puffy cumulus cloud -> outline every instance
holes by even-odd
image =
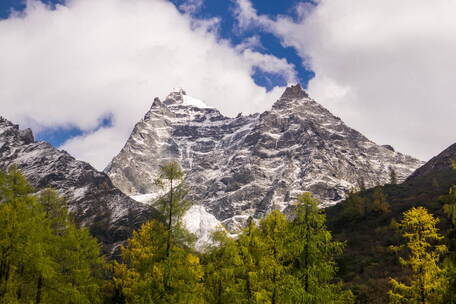
[[[29,0],[25,11],[0,21],[0,88],[1,114],[18,123],[33,127],[35,132],[44,128],[65,127],[77,127],[86,131],[85,135],[71,139],[62,147],[78,158],[88,161],[99,169],[103,168],[122,147],[134,125],[148,109],[155,96],[164,97],[175,87],[183,87],[189,94],[205,100],[207,104],[218,108],[226,114],[233,115],[239,112],[257,112],[268,108],[279,96],[283,88],[276,88],[268,92],[262,87],[256,85],[251,77],[257,68],[284,74],[290,82],[295,79],[293,65],[269,55],[257,53],[249,48],[238,48],[217,37],[217,20],[195,20],[187,13],[181,15],[173,4],[163,0],[70,0],[52,9],[37,1]],[[97,128],[101,118],[112,116],[112,127]],[[202,1],[189,1],[187,10],[197,9]]]
[[[429,158],[456,141],[455,127],[456,93],[454,89],[456,64],[454,57],[456,53],[456,21],[454,17],[456,2],[448,0],[403,0],[399,1],[391,0],[319,0],[314,5],[300,4],[296,9],[297,17],[278,16],[272,19],[258,14],[248,0],[238,0],[237,14],[240,28],[256,26],[279,36],[284,45],[294,47],[308,67],[317,75],[309,82],[309,91],[313,97],[341,117],[352,126],[377,142],[392,144],[399,150],[424,159]]]

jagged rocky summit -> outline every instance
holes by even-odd
[[[287,88],[281,98],[273,105],[271,110],[260,114],[242,115],[232,118],[222,115],[217,109],[207,106],[201,101],[189,96],[182,90],[173,91],[163,102],[156,98],[151,107],[142,120],[138,122],[124,147],[105,170],[115,185],[125,193],[139,201],[150,202],[163,194],[153,183],[161,164],[176,159],[186,172],[186,182],[191,190],[189,197],[197,204],[184,219],[202,239],[207,238],[208,231],[220,222],[229,230],[235,232],[244,225],[249,217],[261,218],[273,208],[286,209],[300,192],[309,191],[322,201],[322,207],[334,204],[342,200],[351,189],[356,188],[360,179],[368,186],[388,183],[390,168],[394,169],[400,182],[423,163],[419,160],[397,152],[390,146],[378,146],[358,132],[350,128],[311,98],[298,84]]]
[[[109,178],[105,173],[99,172],[87,163],[76,160],[66,152],[58,150],[45,142],[35,142],[31,129],[20,130],[18,126],[0,116],[0,170],[7,170],[11,165],[15,165],[28,179],[31,184],[38,190],[49,187],[53,188],[66,198],[69,210],[78,224],[88,227],[92,234],[98,238],[104,245],[105,252],[112,255],[118,246],[128,239],[133,229],[137,228],[151,217],[159,216],[150,206],[139,203],[124,194],[114,186]]]

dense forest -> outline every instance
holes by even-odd
[[[328,210],[318,209],[319,202],[308,193],[299,195],[287,215],[274,208],[261,220],[249,219],[245,228],[236,236],[230,235],[222,227],[212,235],[212,243],[202,250],[196,251],[193,245],[195,237],[184,229],[181,218],[192,203],[185,199],[188,190],[184,182],[184,173],[178,163],[172,162],[161,167],[161,174],[155,182],[167,193],[154,206],[160,210],[161,217],[146,223],[120,248],[118,257],[111,259],[103,255],[101,244],[84,228],[77,225],[68,213],[65,201],[52,188],[36,192],[14,166],[0,176],[0,303],[212,303],[216,304],[241,303],[417,303],[456,303],[456,186],[450,187],[436,181],[428,190],[421,183],[396,185],[396,175],[391,171],[391,184],[366,190],[360,180],[360,191],[351,193],[345,201]],[[436,195],[446,188],[447,195]]]

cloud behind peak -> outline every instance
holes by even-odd
[[[172,3],[162,0],[96,0],[71,0],[62,5],[50,7],[35,0],[31,0],[24,11],[0,22],[0,96],[2,114],[14,121],[33,128],[37,131],[53,128],[75,127],[84,131],[83,135],[71,139],[63,147],[79,158],[90,162],[98,168],[103,168],[126,140],[135,122],[141,118],[156,96],[163,97],[175,87],[182,87],[228,115],[261,111],[269,107],[283,90],[277,87],[269,91],[255,83],[251,76],[259,70],[284,76],[286,82],[295,81],[294,67],[285,60],[247,48],[240,48],[217,36],[216,25],[217,20],[198,20],[185,13],[180,13]],[[112,117],[112,126],[99,128],[99,121],[108,114]],[[192,1],[195,10],[201,1]]]

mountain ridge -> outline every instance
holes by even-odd
[[[239,115],[233,118],[227,117],[214,108],[200,108],[182,103],[187,93],[182,90],[170,93],[162,103],[157,97],[142,120],[138,122],[122,150],[112,161],[105,171],[117,187],[132,197],[147,196],[149,201],[163,194],[152,184],[160,164],[172,160],[178,160],[187,174],[186,181],[191,189],[190,198],[213,215],[231,231],[235,231],[244,225],[248,217],[260,218],[273,208],[286,209],[297,194],[309,190],[327,206],[334,204],[343,199],[348,191],[357,186],[359,178],[363,178],[367,186],[388,183],[390,167],[394,168],[400,180],[404,180],[410,173],[421,165],[421,161],[394,151],[389,147],[376,145],[357,131],[346,126],[341,119],[335,116],[311,98],[298,84],[287,88],[281,98],[273,104],[271,110],[249,115]]]
[[[88,227],[92,234],[98,238],[104,245],[105,253],[114,254],[120,244],[124,243],[130,236],[133,229],[137,228],[151,217],[158,217],[158,213],[150,207],[137,202],[124,194],[114,186],[109,178],[105,173],[99,172],[87,163],[77,160],[65,151],[56,149],[47,142],[35,142],[32,131],[28,129],[20,130],[19,126],[0,116],[0,170],[6,170],[14,164],[19,170],[38,191],[49,187],[58,191],[60,195],[65,196],[69,211],[79,225]]]

